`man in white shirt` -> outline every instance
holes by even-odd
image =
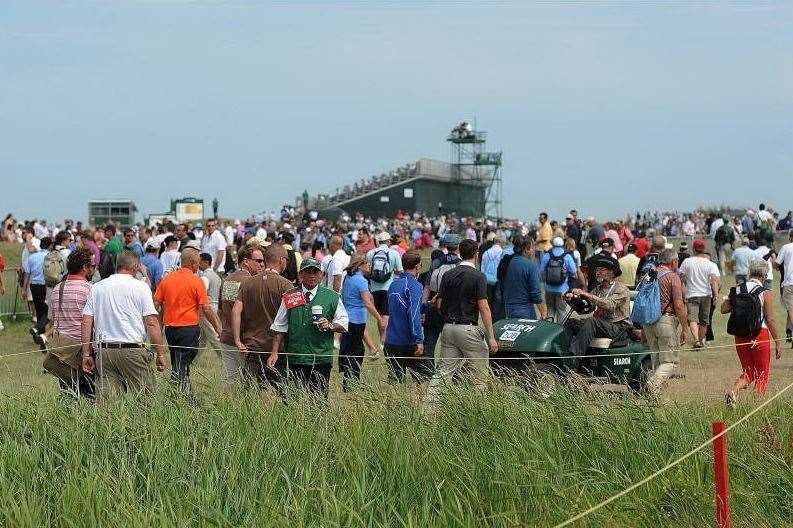
[[[94,285],[83,310],[82,331],[82,369],[89,374],[96,370],[97,398],[106,398],[111,392],[148,391],[154,387],[154,377],[152,369],[152,351],[144,343],[147,336],[156,350],[156,369],[162,372],[165,367],[164,350],[159,322],[150,289],[144,282],[135,279],[135,275],[141,268],[140,260],[133,252],[125,251],[118,257],[116,273]]]
[[[163,267],[163,272],[168,273],[180,267],[181,257],[181,253],[179,249],[180,245],[179,240],[173,236],[169,236],[164,241],[166,248],[160,256],[160,261]]]
[[[683,224],[682,230],[685,235],[693,237],[696,233],[696,227],[693,221],[688,216],[686,220]]]
[[[32,227],[26,226],[22,233],[22,240],[23,246],[21,254],[21,266],[25,274],[24,280],[25,280],[24,284],[30,284],[27,280],[27,262],[30,254],[39,251],[41,246],[41,241],[35,235]],[[33,301],[32,293],[29,286],[25,289],[24,298],[27,301],[29,310],[33,317],[34,322],[36,321],[35,312]]]
[[[350,262],[350,256],[343,251],[343,241],[340,235],[334,235],[329,242],[329,253],[323,259],[321,263],[324,276],[322,285],[340,294],[345,271]]]
[[[759,260],[763,260],[769,263],[767,276],[763,286],[767,289],[772,289],[773,273],[773,267],[772,263],[774,262],[775,255],[767,245],[765,241],[760,241],[760,245],[754,250],[755,259]]]
[[[201,240],[201,253],[207,253],[212,256],[212,267],[216,272],[220,273],[224,270],[227,244],[224,236],[217,229],[217,221],[213,219],[207,221],[205,231]]]
[[[782,275],[781,279],[782,293],[782,303],[787,312],[787,322],[786,335],[791,342],[791,329],[793,329],[793,228],[789,232],[789,243],[782,246],[775,260],[776,267],[779,269]]]
[[[718,229],[723,225],[724,225],[724,221],[722,217],[717,217],[711,224],[709,234],[711,237],[715,237],[715,235]]]
[[[231,224],[229,224],[225,226],[224,231],[224,235],[226,240],[227,246],[229,245],[233,245],[234,243],[234,233],[235,233],[234,229]]]
[[[686,302],[688,314],[688,319],[692,334],[698,338],[693,347],[702,349],[710,320],[710,313],[713,301],[717,298],[720,287],[720,272],[717,265],[712,262],[706,251],[704,240],[698,239],[693,242],[694,255],[686,259],[680,267],[679,272],[683,278],[686,285]]]
[[[757,214],[759,221],[763,223],[767,223],[773,219],[773,215],[766,209],[765,204],[761,203],[759,206],[759,210]]]
[[[255,237],[263,246],[267,241],[267,237],[268,233],[267,228],[267,223],[263,221],[256,231]]]

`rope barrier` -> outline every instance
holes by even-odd
[[[728,427],[722,432],[714,436],[672,462],[668,464],[652,474],[637,482],[622,491],[565,521],[554,526],[554,528],[564,528],[582,519],[592,513],[608,505],[633,491],[654,479],[706,448],[717,439],[720,438],[765,408],[787,391],[793,387],[793,382],[792,382],[747,414]]]
[[[42,348],[27,351],[9,354],[0,355],[0,360],[6,358],[25,355],[35,353],[42,353],[69,348],[76,346],[82,346],[86,344],[95,344],[99,341],[91,341],[84,343],[76,343],[74,344],[55,347],[46,346],[45,350],[40,349]]]
[[[609,357],[618,357],[642,355],[653,355],[670,352],[697,352],[701,353],[707,350],[726,349],[735,349],[735,343],[730,344],[716,345],[701,349],[670,349],[659,351],[652,351],[648,350],[636,352],[577,355],[553,356],[532,356],[526,355],[522,357],[501,357],[497,355],[491,355],[483,359],[488,359],[525,361],[572,359],[579,359]],[[308,353],[298,352],[287,352],[283,351],[278,353],[279,356],[318,356],[325,357],[325,354]],[[419,359],[427,356],[384,356],[391,359]],[[245,353],[269,355],[272,351],[246,350]],[[180,346],[180,348],[202,350],[211,350],[214,348],[206,346],[200,347]],[[758,344],[784,341],[787,338],[781,338],[775,340],[771,339],[757,342]],[[333,356],[344,357],[365,357],[367,356],[332,354]],[[435,355],[432,359],[448,359],[444,356],[439,356]],[[477,358],[466,358],[469,359],[479,359]]]
[[[724,349],[734,349],[736,345],[732,344],[714,345],[699,349],[691,348],[682,348],[653,351],[647,350],[635,352],[575,355],[557,356],[534,356],[526,355],[519,357],[503,357],[493,354],[481,360],[490,359],[513,361],[544,361],[566,359],[576,359],[599,358],[645,355],[653,355],[671,352],[686,353],[696,352],[701,353],[711,350]],[[281,356],[314,356],[327,357],[323,354],[284,351],[277,354]],[[9,357],[20,356],[37,352],[44,353],[40,348],[28,351],[4,355],[0,355],[0,360]],[[99,344],[101,341],[91,341],[86,343],[77,343],[60,347],[47,347],[47,351],[62,349],[85,344]],[[177,348],[196,350],[215,350],[210,346],[201,346],[195,347],[181,345]],[[419,359],[427,356],[384,356],[390,359]],[[756,344],[761,344],[786,341],[787,337],[760,341]],[[247,350],[243,353],[269,355],[272,351]],[[367,356],[331,354],[338,357],[358,357],[362,358]],[[443,356],[434,356],[430,359],[448,359]],[[166,342],[162,346],[168,346]],[[467,358],[471,359],[481,359],[479,358]]]

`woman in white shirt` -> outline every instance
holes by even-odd
[[[736,349],[742,368],[742,372],[733,385],[725,394],[725,402],[731,406],[736,403],[738,391],[747,387],[753,383],[756,396],[763,396],[767,388],[770,370],[770,356],[772,345],[777,359],[781,357],[774,315],[773,291],[767,289],[760,294],[762,321],[762,327],[756,337],[743,337],[735,336]],[[747,291],[751,293],[763,287],[763,283],[766,279],[768,271],[768,263],[763,260],[754,260],[750,262],[746,285]],[[732,311],[730,296],[724,298],[721,308],[721,313],[726,314]]]

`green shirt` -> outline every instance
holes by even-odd
[[[109,254],[116,255],[120,254],[123,248],[122,241],[115,237],[105,243],[104,248],[105,252]]]

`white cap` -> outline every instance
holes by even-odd
[[[552,245],[555,247],[563,247],[564,245],[564,240],[560,237],[554,237],[552,240]]]
[[[392,240],[392,237],[390,233],[386,232],[381,232],[376,235],[376,240],[379,242],[387,242]]]

